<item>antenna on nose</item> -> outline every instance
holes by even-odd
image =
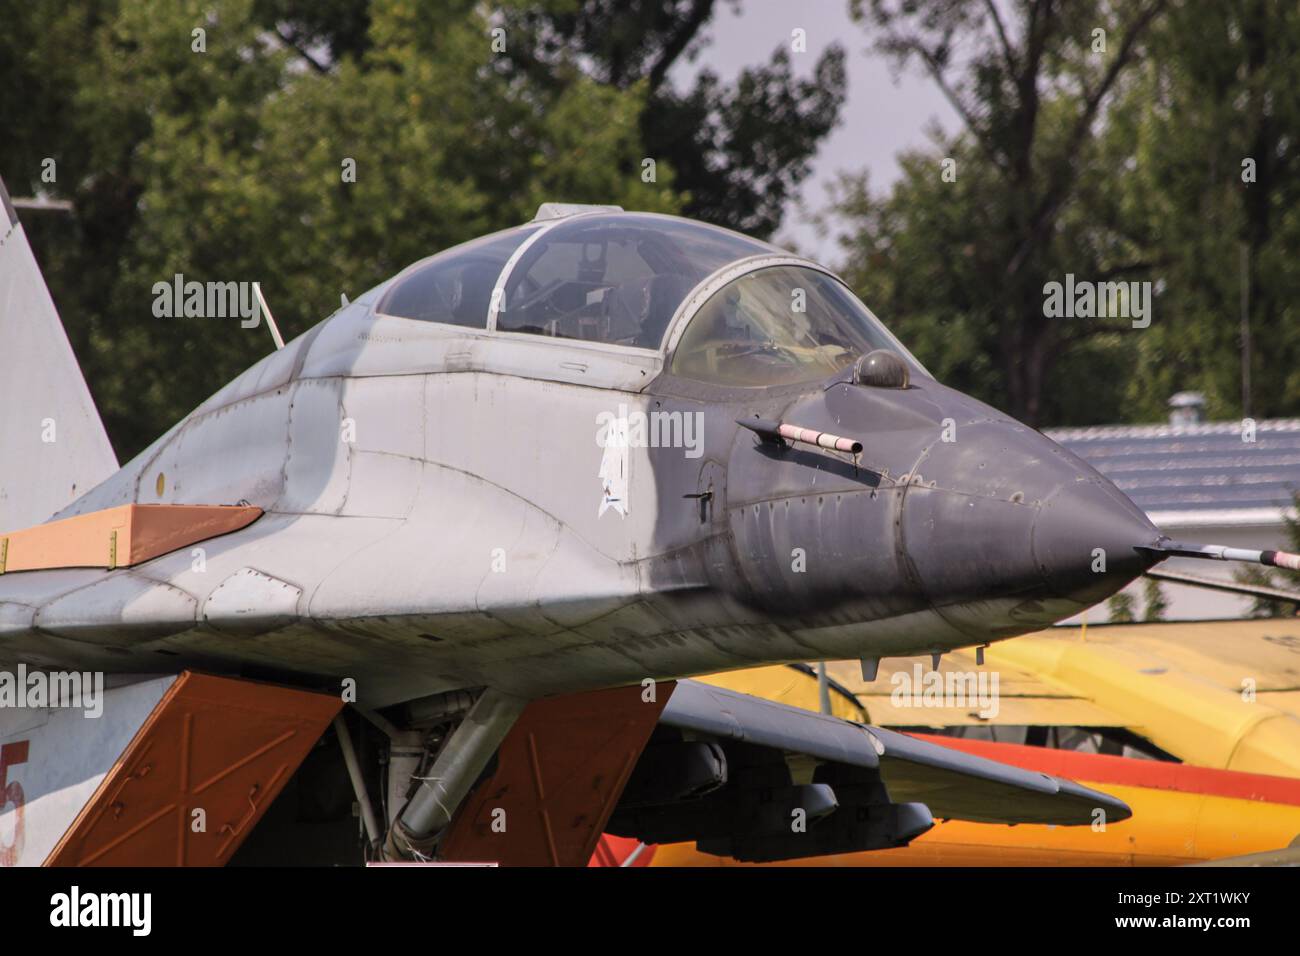
[[[253,282],[253,288],[258,302],[265,317],[274,342],[276,346],[277,350],[283,349],[285,344],[277,325],[261,290],[259,282]]]

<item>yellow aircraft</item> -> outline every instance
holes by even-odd
[[[1084,728],[1099,739],[1100,749],[1119,754],[1121,745],[1198,766],[1300,778],[1300,619],[1154,623],[1054,628],[986,649],[982,668],[973,652],[961,651],[943,656],[932,678],[929,658],[882,660],[876,681],[863,681],[856,661],[827,664],[832,714],[892,728],[930,729],[1016,742],[1060,728]],[[769,667],[713,675],[704,681],[813,710],[822,710],[815,671]],[[949,689],[982,672],[998,675],[997,713],[982,713],[977,701],[955,702],[952,694],[918,697],[917,680]]]
[[[823,676],[807,666],[774,666],[710,676],[707,682],[781,702],[895,729],[944,732],[933,740],[1030,769],[1065,775],[1125,800],[1134,810],[1133,819],[1090,830],[1027,825],[1015,827],[953,821],[942,823],[906,848],[808,860],[812,865],[1168,865],[1255,854],[1275,859],[1278,849],[1300,844],[1300,723],[1300,619],[1059,627],[985,649],[981,667],[974,652],[948,653],[933,669],[929,659],[883,660],[875,681],[864,681],[857,662],[829,663]],[[650,865],[718,865],[720,860],[676,844],[641,856]],[[973,676],[997,674],[995,707],[980,698]],[[953,688],[970,691],[965,700]]]

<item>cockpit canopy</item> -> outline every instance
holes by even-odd
[[[497,288],[496,330],[657,349],[679,304],[696,285],[718,269],[741,258],[780,252],[775,247],[723,229],[674,217],[637,213],[611,213],[570,217],[547,228],[532,224],[474,240],[417,264],[397,278],[376,309],[383,314],[481,328],[487,328],[494,292]]]
[[[497,320],[497,329],[653,349],[658,348],[674,312],[695,286],[718,269],[741,258],[778,252],[773,247],[717,227],[675,218],[627,213],[574,218],[546,232],[526,249],[509,276]]]
[[[859,357],[881,348],[895,351],[917,372],[920,368],[905,349],[846,287],[826,273],[805,266],[779,265],[748,272],[722,286],[694,313],[674,350],[670,368],[673,375],[721,385],[742,386],[784,385],[826,379],[850,365]]]
[[[673,317],[693,291],[717,287],[687,320],[671,357],[669,372],[680,377],[729,386],[782,385],[827,378],[874,349],[894,349],[918,372],[921,367],[847,288],[817,267],[794,264],[783,250],[728,230],[671,216],[617,211],[593,211],[534,222],[465,243],[411,266],[392,281],[375,308],[382,315],[475,328],[652,350],[661,348]]]

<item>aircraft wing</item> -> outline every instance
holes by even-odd
[[[997,645],[989,650],[989,664],[1031,670],[1065,694],[1089,700],[1120,718],[1122,726],[1185,762],[1201,766],[1282,776],[1300,776],[1300,621],[1294,618],[1233,621],[1179,622],[1091,627],[1084,637],[1079,628],[1057,628]]]
[[[930,829],[938,817],[993,823],[1040,823],[1079,825],[1126,819],[1132,813],[1123,801],[1062,779],[976,757],[899,733],[810,712],[694,681],[680,681],[672,695],[606,829],[650,843],[696,842],[702,851],[749,861],[768,861],[900,846]]]
[[[1020,666],[1003,653],[1005,641],[986,649],[986,665],[980,668],[972,651],[960,650],[945,654],[938,667],[939,678],[929,678],[932,669],[929,657],[882,659],[875,682],[864,682],[857,660],[828,663],[829,676],[850,692],[865,709],[871,722],[888,727],[1009,727],[1036,726],[1125,727],[1125,717],[1091,696],[1076,692],[1046,678],[1032,666]],[[959,701],[952,695],[926,697],[927,681],[934,680],[949,684],[949,675],[992,674],[995,670],[999,678],[995,707],[989,707],[976,700]],[[1017,638],[1021,641],[1037,639],[1038,635]]]
[[[978,700],[955,705],[941,696],[925,697],[932,666],[928,658],[884,659],[875,682],[863,682],[856,660],[827,664],[832,690],[857,702],[871,722],[889,727],[1048,726],[1125,729],[1184,762],[1200,766],[1283,776],[1300,776],[1300,618],[1235,621],[1170,622],[1055,628],[996,644],[985,651],[985,667],[977,666],[973,652],[963,650],[946,654],[940,662],[936,683],[956,674],[998,674],[997,708],[982,711]],[[735,689],[762,692],[773,680],[756,669],[710,676],[705,680]],[[816,679],[787,677],[782,700],[816,707]]]
[[[883,659],[880,663],[878,677],[873,683],[862,680],[859,661],[828,662],[828,695],[832,715],[893,728],[1008,727],[1039,726],[1125,727],[1124,717],[1088,698],[1050,682],[1031,670],[1012,666],[1000,657],[996,658],[999,681],[996,711],[987,709],[976,700],[950,704],[941,699],[926,700],[924,682],[931,669],[929,657]],[[697,677],[702,682],[811,710],[820,710],[816,670],[808,665],[769,665]],[[972,674],[981,671],[972,652],[960,650],[945,654],[937,671],[946,682],[949,674]],[[919,690],[916,698],[898,693],[904,679]],[[988,655],[1000,650],[1001,646],[987,650]]]

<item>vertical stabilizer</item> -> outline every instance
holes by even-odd
[[[115,472],[119,466],[10,197],[0,181],[0,533],[40,523]]]

